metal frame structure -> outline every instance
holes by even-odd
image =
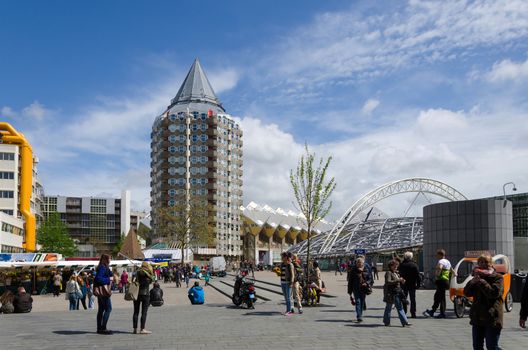
[[[312,245],[317,255],[321,256],[331,254],[335,252],[339,242],[342,242],[343,238],[347,239],[346,250],[350,248],[351,244],[358,246],[354,236],[360,232],[366,233],[364,225],[370,222],[358,223],[357,215],[369,208],[378,202],[393,195],[405,193],[427,193],[442,197],[450,201],[465,200],[467,199],[464,195],[452,187],[442,182],[433,179],[425,178],[408,178],[385,184],[373,190],[366,194],[354,203],[343,215],[337,222],[330,232],[317,236],[321,241],[316,245]],[[387,219],[383,225],[381,225],[375,249],[380,249],[385,246],[389,239],[397,233],[392,231],[387,232],[386,227],[393,219]],[[414,218],[412,229],[410,230],[411,238],[415,235],[415,225],[418,218]],[[342,232],[348,227],[344,232],[350,232],[342,238]],[[409,218],[398,218],[395,220],[409,220]],[[377,220],[371,220],[379,226]]]

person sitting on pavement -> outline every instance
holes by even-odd
[[[164,304],[163,295],[163,291],[160,287],[159,283],[155,282],[152,289],[150,291],[150,305],[154,307],[159,307],[163,305]]]
[[[25,287],[20,287],[19,286],[17,295],[15,296],[13,301],[14,311],[16,313],[27,313],[31,312],[33,299],[32,299],[31,295],[27,294],[25,289],[23,288]]]
[[[196,281],[191,289],[189,289],[188,293],[188,297],[191,302],[192,305],[197,305],[204,304],[205,300],[204,291],[202,287],[200,285],[198,281]]]
[[[14,312],[14,308],[13,303],[15,296],[10,290],[6,290],[0,297],[0,302],[1,306],[0,309],[0,313],[9,314],[13,313]]]

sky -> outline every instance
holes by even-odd
[[[133,209],[148,210],[150,199],[150,131],[155,117],[162,113],[176,93],[194,59],[198,57],[216,93],[229,114],[239,121],[244,132],[244,203],[254,202],[287,209],[295,207],[288,175],[307,145],[319,157],[332,157],[329,173],[337,181],[330,218],[337,218],[362,195],[388,182],[411,177],[427,177],[446,182],[470,198],[502,195],[504,182],[514,181],[519,191],[528,193],[528,3],[524,0],[492,1],[310,1],[205,1],[181,2],[161,1],[34,1],[0,2],[0,120],[9,122],[28,138],[39,161],[39,175],[47,193],[74,196],[119,196],[122,189],[131,189]],[[408,193],[380,202],[378,206],[391,215],[403,215],[415,196]],[[411,212],[419,214],[422,205],[439,199],[419,197]]]

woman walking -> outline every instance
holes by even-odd
[[[391,260],[388,265],[389,269],[385,274],[384,297],[386,304],[383,320],[385,326],[390,326],[390,322],[392,306],[395,305],[401,323],[403,327],[412,325],[408,321],[403,307],[401,298],[403,294],[401,284],[406,282],[404,279],[400,277],[397,271],[399,264],[396,260]]]
[[[96,275],[94,281],[94,294],[97,295],[98,304],[97,323],[97,334],[112,334],[112,331],[107,329],[107,323],[112,310],[111,299],[111,279],[113,274],[109,267],[110,263],[110,257],[106,254],[102,254],[98,265],[96,269]]]
[[[77,281],[79,285],[82,294],[80,300],[84,310],[87,310],[86,299],[88,291],[87,286],[85,273],[83,271],[82,275],[78,276]],[[79,308],[80,307],[76,308],[79,309]]]
[[[69,309],[70,311],[74,310],[78,310],[81,291],[80,287],[77,281],[77,276],[73,274],[72,274],[68,282],[67,281],[65,292],[67,300],[69,300]]]
[[[294,313],[291,301],[291,294],[294,281],[295,272],[293,265],[291,261],[291,255],[286,252],[282,252],[282,262],[280,270],[281,272],[281,285],[286,304],[286,312],[283,314],[288,317]]]
[[[470,323],[472,326],[473,350],[484,350],[484,342],[488,350],[501,349],[498,344],[503,324],[503,291],[504,287],[503,276],[495,271],[492,264],[492,259],[490,255],[481,255],[477,261],[477,266],[473,272],[473,278],[467,284],[464,289],[465,296],[474,298],[470,311]]]
[[[136,300],[134,300],[133,327],[133,333],[137,335],[138,318],[140,309],[141,307],[141,318],[140,329],[139,334],[151,334],[152,332],[145,329],[148,309],[150,302],[149,286],[155,279],[153,271],[151,266],[148,262],[144,261],[142,264],[141,268],[137,271],[136,276],[139,286],[139,291]]]
[[[363,321],[362,317],[363,311],[363,307],[366,303],[366,295],[367,289],[371,284],[371,275],[365,268],[365,263],[363,258],[358,257],[354,266],[351,267],[348,276],[348,293],[350,297],[352,304],[355,305],[357,320],[359,323]]]

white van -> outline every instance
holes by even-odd
[[[216,256],[218,257],[214,257],[209,260],[209,270],[212,274],[216,274],[227,271],[226,270],[226,262],[224,257],[222,256]]]

